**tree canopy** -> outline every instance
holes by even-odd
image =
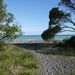
[[[4,39],[3,40],[5,39],[10,40],[14,39],[18,36],[22,34],[21,27],[20,25],[14,24],[14,19],[15,19],[13,14],[7,11],[6,7],[8,6],[4,3],[4,0],[0,0],[0,40]]]
[[[62,32],[66,31],[75,32],[75,27],[72,27],[75,26],[75,24],[72,20],[71,17],[71,13],[64,12],[64,11],[59,9],[59,7],[55,7],[51,9],[49,13],[49,21],[50,19],[49,24],[49,28],[42,33],[41,36],[43,40],[47,41],[53,38],[58,32]],[[74,7],[75,9],[74,5],[71,0],[67,1],[68,0],[61,0],[61,3],[60,1],[59,5],[62,4],[73,10],[75,10]],[[71,23],[73,26],[67,25],[64,23]]]
[[[52,10],[50,10],[49,15],[49,20],[50,18],[49,24],[49,28],[43,32],[41,36],[42,36],[43,40],[49,41],[48,40],[53,38],[58,32],[62,30],[62,27],[64,22],[68,22],[68,19],[70,19],[70,13],[66,13],[61,10],[60,11],[58,7],[54,7],[56,8],[52,8]]]

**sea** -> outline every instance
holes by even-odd
[[[14,40],[21,41],[41,41],[39,40],[43,41],[41,37],[41,35],[22,35],[18,37]],[[68,39],[72,36],[74,35],[56,35],[52,40],[62,41],[64,39]]]

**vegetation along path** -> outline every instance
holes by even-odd
[[[40,75],[75,75],[75,57],[73,56],[57,55],[59,54],[55,55],[54,55],[50,53],[55,52],[56,48],[55,49],[47,47],[49,45],[44,45],[38,44],[40,45],[34,44],[26,44],[22,45],[24,47],[29,49],[27,50],[30,50],[30,52],[37,56],[38,60],[40,64],[40,68],[39,71]]]

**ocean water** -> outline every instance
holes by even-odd
[[[22,35],[18,37],[14,40],[17,40],[22,41],[20,40],[25,41],[37,41],[42,40],[41,35]],[[54,39],[51,40],[60,40],[60,41],[64,39],[68,39],[73,35],[57,35],[57,37],[56,35]]]
[[[31,41],[42,40],[42,39],[40,35],[22,35],[18,37],[17,36],[16,40],[29,41]]]

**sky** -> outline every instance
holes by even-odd
[[[49,17],[49,12],[53,7],[57,7],[59,2],[59,0],[5,0],[5,2],[7,5],[7,10],[12,13],[13,13],[16,19],[15,18],[15,22],[21,25],[22,27],[22,31],[23,31],[25,35],[41,35],[42,32],[48,28],[48,24],[49,20],[48,15]]]

